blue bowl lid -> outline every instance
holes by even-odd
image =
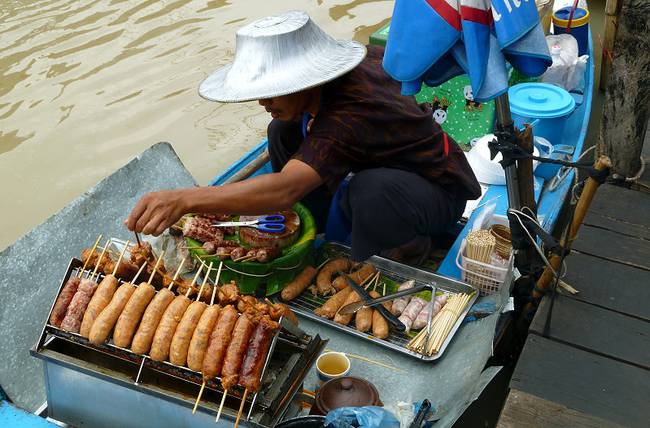
[[[510,87],[508,92],[511,112],[525,118],[536,118],[543,119],[554,118],[564,116],[572,112],[575,107],[575,101],[569,92],[557,86],[545,83],[522,83]]]

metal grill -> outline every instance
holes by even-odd
[[[105,368],[109,374],[114,370],[116,375],[128,373],[136,386],[146,388],[150,385],[158,388],[162,385],[171,390],[185,394],[189,391],[198,389],[203,381],[202,374],[183,366],[178,366],[166,361],[158,362],[145,355],[138,355],[125,348],[115,346],[112,341],[99,345],[94,345],[79,334],[67,332],[46,322],[38,341],[30,353],[36,357],[47,360],[53,351],[84,361],[92,361]],[[243,419],[250,420],[254,412],[262,419],[272,420],[285,410],[289,397],[293,396],[305,375],[326,343],[317,336],[313,337],[305,335],[301,337],[294,336],[281,329],[274,337],[262,371],[262,387],[260,391],[246,398]],[[205,395],[209,401],[218,404],[223,393],[219,377],[206,382]],[[227,407],[236,412],[244,392],[243,388],[237,386],[228,391]],[[79,274],[82,262],[72,258],[57,295],[70,277]],[[293,366],[285,367],[287,360],[293,361]],[[269,366],[277,366],[273,373],[269,373]],[[54,302],[47,317],[48,322]],[[85,271],[83,276],[88,276],[89,271]],[[280,402],[285,403],[284,407],[280,406]],[[100,276],[98,283],[104,277]]]

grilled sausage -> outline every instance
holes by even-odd
[[[349,294],[353,291],[349,286],[338,292],[333,296],[326,301],[323,305],[315,310],[315,314],[329,319],[333,319],[336,314],[347,298]]]
[[[337,311],[336,316],[335,314],[334,321],[344,325],[348,325],[353,318],[354,314],[341,314]],[[353,292],[349,293],[345,301],[339,309],[347,305],[360,301],[361,297],[357,293],[353,291]]]
[[[190,300],[183,295],[179,295],[172,301],[164,312],[154,334],[150,352],[150,357],[155,361],[163,361],[167,359],[169,355],[171,343],[173,337],[180,321],[190,304]]]
[[[244,356],[249,340],[254,328],[254,324],[250,320],[247,315],[241,315],[238,319],[233,330],[232,339],[227,349],[222,371],[222,386],[226,391],[237,384],[240,369],[243,362]]]
[[[354,281],[358,283],[361,283],[366,280],[377,272],[376,268],[372,265],[368,264],[365,264],[360,268],[348,276]],[[343,277],[337,277],[331,285],[337,290],[341,290],[347,286],[347,280]]]
[[[118,286],[118,281],[116,277],[112,275],[107,275],[99,284],[85,312],[79,332],[81,336],[88,338],[89,336],[90,330],[99,313],[109,304]]]
[[[239,384],[250,392],[255,392],[260,389],[262,369],[263,369],[272,340],[275,334],[280,328],[280,324],[264,316],[255,329],[248,344],[245,357],[242,364],[239,377]]]
[[[298,296],[309,286],[313,279],[316,275],[318,271],[314,267],[310,266],[306,266],[303,271],[298,274],[294,280],[285,286],[281,293],[282,299],[286,301],[290,301]]]
[[[82,279],[75,294],[69,304],[64,318],[61,323],[60,327],[64,330],[70,332],[78,333],[80,328],[85,311],[97,287],[97,283],[89,279]]]
[[[124,283],[117,289],[108,305],[103,309],[97,317],[90,330],[89,337],[89,341],[94,344],[98,345],[106,341],[117,320],[132,294],[135,292],[135,286],[129,283]]]
[[[139,323],[146,308],[156,293],[155,288],[150,284],[143,282],[137,288],[129,299],[117,321],[113,335],[113,341],[116,346],[124,348],[129,347]]]
[[[187,356],[190,341],[200,318],[207,306],[202,302],[192,302],[187,309],[180,321],[171,341],[169,360],[173,364],[181,366],[186,366]]]
[[[156,295],[147,307],[132,342],[131,347],[132,352],[143,355],[149,352],[156,329],[166,309],[174,299],[175,296],[173,292],[166,288],[162,288]]]
[[[204,357],[208,344],[210,336],[218,319],[221,308],[219,305],[212,305],[206,308],[200,318],[192,336],[187,354],[187,365],[191,370],[198,371],[202,371]]]
[[[65,316],[70,303],[78,289],[81,279],[75,276],[68,279],[68,280],[63,287],[56,301],[51,313],[49,320],[49,324],[59,328]]]
[[[372,331],[374,336],[378,338],[383,339],[387,338],[389,334],[389,326],[387,321],[381,314],[377,309],[373,309],[372,320]],[[370,292],[371,297],[376,298],[380,297],[380,294],[375,291]],[[384,302],[383,305],[386,309],[390,310],[391,304],[390,302]]]
[[[331,261],[324,265],[318,273],[316,284],[318,289],[319,294],[324,295],[334,294],[337,290],[332,285],[332,275],[339,271],[347,271],[350,267],[350,262],[348,259],[340,258]]]
[[[361,309],[356,313],[355,322],[356,329],[362,332],[367,332],[371,330],[373,319],[373,314],[376,310],[371,307],[367,307]],[[373,290],[370,294],[372,296],[379,296],[379,294]]]
[[[208,346],[204,355],[202,367],[202,372],[205,379],[210,379],[218,376],[221,372],[224,358],[229,344],[232,337],[232,331],[239,316],[235,308],[229,305],[222,310],[216,325],[210,336]]]

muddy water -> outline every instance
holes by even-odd
[[[370,34],[387,22],[392,11],[393,1],[365,0],[67,0],[0,1],[0,190],[2,230],[0,237],[0,250],[64,206],[72,199],[155,142],[170,141],[185,164],[199,182],[205,183],[261,140],[270,117],[255,103],[223,105],[202,100],[197,93],[198,83],[211,71],[227,63],[234,54],[234,33],[238,27],[254,19],[288,9],[306,9],[315,21],[336,38],[352,38],[366,43]]]

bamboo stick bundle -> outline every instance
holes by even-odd
[[[433,355],[438,353],[456,322],[463,312],[473,294],[460,293],[451,295],[445,305],[432,321],[431,339],[427,341],[427,329],[423,328],[407,345],[408,349],[429,356]]]
[[[473,231],[468,234],[466,240],[466,256],[471,259],[489,264],[496,245],[496,240],[489,230],[482,229]]]

